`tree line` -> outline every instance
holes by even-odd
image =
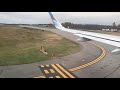
[[[76,24],[68,22],[64,22],[66,23],[62,23],[63,26],[67,28],[78,29],[85,29],[96,30],[109,29],[116,29],[120,30],[120,25],[117,26],[114,21],[113,25],[104,25],[90,24]]]

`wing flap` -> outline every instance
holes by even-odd
[[[120,47],[120,43],[118,42],[108,40],[100,38],[89,36],[84,35],[80,34],[73,34],[77,36],[86,38],[97,41],[107,44],[112,45],[118,47]]]

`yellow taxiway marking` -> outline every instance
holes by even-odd
[[[69,78],[61,72],[54,64],[51,64],[52,67],[61,75],[65,78]]]
[[[33,77],[36,78],[47,78],[44,76],[36,76],[38,77]]]
[[[48,74],[49,74],[48,70],[44,70],[45,73]]]
[[[41,65],[41,67],[44,67],[44,65]]]
[[[48,67],[49,67],[49,65],[45,65]]]
[[[104,48],[96,44],[92,43],[93,44],[101,49],[102,53],[98,58],[88,63],[74,68],[68,70],[70,71],[74,71],[79,70],[94,64],[98,62],[103,59],[106,55],[107,52],[106,51]]]
[[[72,78],[76,78],[72,75],[61,66],[62,65],[56,64],[59,68],[69,76]]]
[[[60,76],[55,76],[56,78],[60,78]]]
[[[51,73],[55,73],[56,72],[52,69],[50,69]]]
[[[52,76],[48,78],[54,78]]]

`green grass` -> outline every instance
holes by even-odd
[[[79,45],[67,39],[52,33],[47,31],[42,32],[41,30],[37,30],[21,28],[10,26],[3,26],[5,27],[0,26],[0,65],[13,65],[24,64],[38,62],[47,60],[51,60],[53,58],[52,55],[54,55],[54,57],[60,57],[74,53],[80,51],[80,49]],[[41,52],[40,51],[40,46],[42,45],[47,49],[48,55],[46,55]],[[49,39],[53,36],[55,36],[55,38],[62,38],[57,40],[51,41],[49,41]]]

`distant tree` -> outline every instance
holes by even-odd
[[[113,26],[113,28],[116,28],[116,23],[114,21]]]
[[[112,24],[111,26],[106,25],[102,25],[92,24],[74,24],[70,22],[69,22],[62,23],[63,26],[67,28],[70,27],[68,28],[79,29],[84,29],[93,30],[97,30],[108,29],[112,29],[113,28]],[[114,25],[115,26],[116,26],[115,22]]]
[[[118,26],[120,29],[120,24]]]
[[[67,28],[70,27],[68,28],[72,27],[72,23],[70,22],[66,22],[61,24],[63,25],[63,26]]]

